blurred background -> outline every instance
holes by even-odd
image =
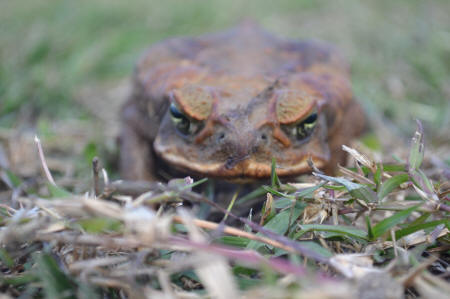
[[[166,38],[183,35],[194,35],[221,30],[249,18],[259,23],[269,31],[288,38],[310,38],[326,40],[338,46],[351,63],[354,91],[370,117],[373,132],[364,138],[363,142],[374,150],[390,154],[397,147],[406,145],[415,128],[415,119],[423,120],[428,147],[449,163],[450,67],[450,2],[446,0],[424,1],[419,0],[321,1],[282,0],[276,1],[185,0],[143,1],[81,0],[77,1],[35,0],[31,1],[2,1],[0,16],[0,166],[24,177],[31,177],[41,170],[33,140],[35,133],[41,137],[51,170],[60,176],[59,185],[72,185],[90,171],[90,160],[97,154],[111,173],[117,176],[116,162],[117,148],[115,141],[118,130],[118,109],[129,93],[130,80],[134,65],[147,46]]]

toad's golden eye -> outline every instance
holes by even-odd
[[[201,127],[201,123],[197,121],[194,121],[188,118],[184,113],[179,110],[177,106],[173,103],[171,103],[169,110],[172,121],[174,124],[176,128],[179,133],[185,136],[197,133]]]
[[[318,116],[316,112],[310,114],[307,118],[303,120],[294,127],[292,132],[295,137],[299,140],[302,140],[308,138],[313,132],[316,125]]]

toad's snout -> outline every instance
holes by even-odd
[[[224,159],[224,165],[225,169],[231,169],[245,161],[249,159],[254,155],[265,148],[267,144],[268,138],[267,133],[255,133],[255,130],[248,130],[248,128],[237,127],[230,130],[222,130],[217,133],[216,141],[220,148],[220,151]]]

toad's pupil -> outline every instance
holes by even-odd
[[[308,124],[312,124],[316,122],[317,118],[317,113],[314,113],[312,114],[305,119],[303,123]]]
[[[296,129],[296,134],[298,139],[304,139],[310,136],[312,133],[315,127],[317,119],[317,113],[312,113],[314,114],[309,115],[306,119],[299,124]]]
[[[190,130],[190,121],[172,102],[169,109],[171,116],[173,122],[178,131],[184,135],[188,134]]]

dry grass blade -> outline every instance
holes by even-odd
[[[202,220],[196,219],[192,219],[192,223],[197,226],[205,229],[212,230],[220,230],[224,233],[229,234],[234,236],[243,237],[248,239],[257,241],[285,250],[289,252],[296,253],[294,249],[281,243],[269,238],[262,237],[255,234],[244,231],[233,227],[225,226],[213,222]],[[184,219],[179,216],[173,216],[173,220],[179,223],[184,223]]]
[[[202,260],[196,267],[196,271],[211,297],[222,299],[234,298],[238,298],[238,291],[226,260],[219,256],[207,253],[201,253],[199,252],[195,254]],[[180,215],[188,230],[191,240],[198,242],[204,242],[206,241],[202,234],[194,223],[193,220],[187,212],[180,210]]]
[[[374,173],[376,172],[376,164],[364,155],[360,153],[356,150],[349,147],[345,145],[342,145],[342,150],[348,153],[357,161],[368,168]]]
[[[40,160],[41,160],[41,163],[46,176],[49,182],[55,186],[56,186],[56,184],[52,176],[47,164],[42,147],[41,142],[37,135],[36,134],[34,140],[37,146]]]

